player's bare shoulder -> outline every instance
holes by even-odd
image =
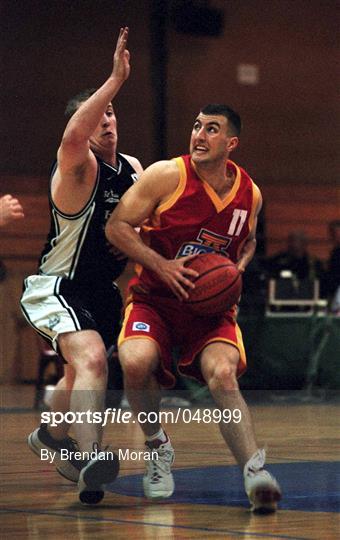
[[[136,185],[141,191],[147,190],[150,196],[157,204],[161,204],[167,200],[171,196],[178,186],[180,176],[178,167],[174,161],[170,160],[163,160],[154,163],[145,169]]]
[[[167,176],[170,180],[173,176],[173,178],[178,178],[179,176],[178,166],[174,160],[162,160],[157,162],[156,162],[149,166],[146,170],[146,171],[150,171],[151,174],[160,174],[163,176]]]
[[[180,172],[177,164],[175,160],[169,160],[165,161],[157,162],[160,164],[162,172],[162,182],[164,183],[163,194],[159,201],[159,205],[166,203],[176,190],[179,184],[180,180]]]

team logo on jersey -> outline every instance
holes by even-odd
[[[220,253],[227,255],[227,250],[232,240],[232,238],[220,235],[206,229],[201,229],[195,241],[183,243],[176,256],[176,258],[182,257],[190,255],[195,255],[205,253],[215,252]]]
[[[150,332],[150,325],[143,322],[134,322],[132,327],[132,331],[139,331]]]
[[[120,199],[120,195],[116,193],[111,189],[109,190],[104,190],[104,197],[105,203],[111,203],[109,204],[115,203],[119,203]]]

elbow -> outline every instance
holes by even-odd
[[[105,230],[105,235],[107,240],[112,244],[113,244],[114,232],[114,230],[110,221],[106,223]]]
[[[72,127],[70,126],[65,130],[61,143],[61,147],[66,148],[75,149],[80,146],[82,146],[86,143],[88,142],[88,137],[85,137],[76,127]]]

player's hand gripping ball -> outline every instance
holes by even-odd
[[[209,315],[217,315],[226,311],[238,302],[242,289],[242,277],[236,265],[228,258],[215,253],[198,254],[196,258],[189,260],[186,266],[191,268],[198,272],[199,276],[193,279],[196,288],[189,291],[189,298],[185,302],[195,314],[204,316]]]

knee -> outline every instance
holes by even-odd
[[[128,355],[120,352],[119,356],[124,376],[124,381],[127,386],[137,388],[143,386],[148,381],[154,370],[155,364],[155,357],[151,354],[144,354],[134,351],[135,352]]]
[[[238,385],[236,373],[236,367],[232,364],[224,359],[219,360],[221,361],[216,361],[215,365],[208,375],[207,379],[207,383],[211,392],[220,391],[224,392],[238,389]]]
[[[87,352],[83,360],[79,365],[81,370],[87,372],[91,376],[97,378],[102,378],[107,376],[107,361],[106,354],[104,348],[96,347]]]

